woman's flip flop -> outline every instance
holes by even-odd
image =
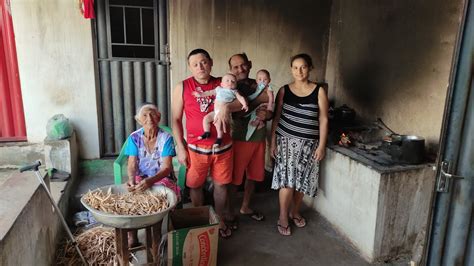
[[[277,228],[279,233],[284,236],[290,236],[291,234],[291,229],[289,223],[286,227],[280,224],[279,220],[277,223]]]
[[[306,226],[306,222],[305,218],[301,216],[300,218],[294,217],[290,217],[295,225],[296,226],[299,228],[305,227]]]

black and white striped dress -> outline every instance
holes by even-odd
[[[319,162],[312,158],[319,142],[319,118],[318,93],[321,86],[318,84],[311,94],[304,97],[300,97],[292,93],[288,85],[285,85],[281,116],[276,131],[276,146],[277,152],[274,169],[272,185],[272,189],[291,188],[315,198],[318,187],[319,171]]]

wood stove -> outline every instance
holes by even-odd
[[[427,227],[429,210],[434,188],[435,174],[432,163],[408,164],[395,160],[381,148],[385,132],[373,124],[363,125],[352,124],[336,130],[333,126],[327,151],[327,155],[321,166],[320,187],[316,198],[305,198],[305,202],[320,213],[343,235],[356,247],[365,258],[371,262],[376,262],[390,260],[406,256],[410,257],[415,249],[421,245]],[[338,145],[342,133],[349,135],[350,143]]]

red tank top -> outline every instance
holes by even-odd
[[[194,91],[203,91],[201,92],[212,90],[219,86],[221,82],[220,78],[211,77],[207,84],[200,84],[192,77],[189,78],[183,81],[183,104],[186,117],[186,123],[187,143],[192,144],[213,145],[217,136],[216,128],[211,124],[211,137],[200,141],[197,138],[204,133],[202,122],[205,115],[213,111],[214,109],[214,104],[215,96],[197,98],[191,94]],[[223,144],[231,142],[231,138],[229,132],[223,135]]]

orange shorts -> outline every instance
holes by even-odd
[[[265,154],[265,142],[254,142],[234,141],[234,164],[233,177],[232,184],[236,185],[240,185],[243,181],[244,173],[246,173],[246,179],[252,180],[260,182],[264,180]]]
[[[202,145],[188,144],[189,164],[190,164],[187,170],[186,177],[186,185],[191,188],[198,188],[202,186],[209,175],[212,177],[215,182],[221,185],[229,184],[232,180],[233,160],[233,148],[232,143],[222,144],[218,149],[214,149],[214,154],[211,145]]]

